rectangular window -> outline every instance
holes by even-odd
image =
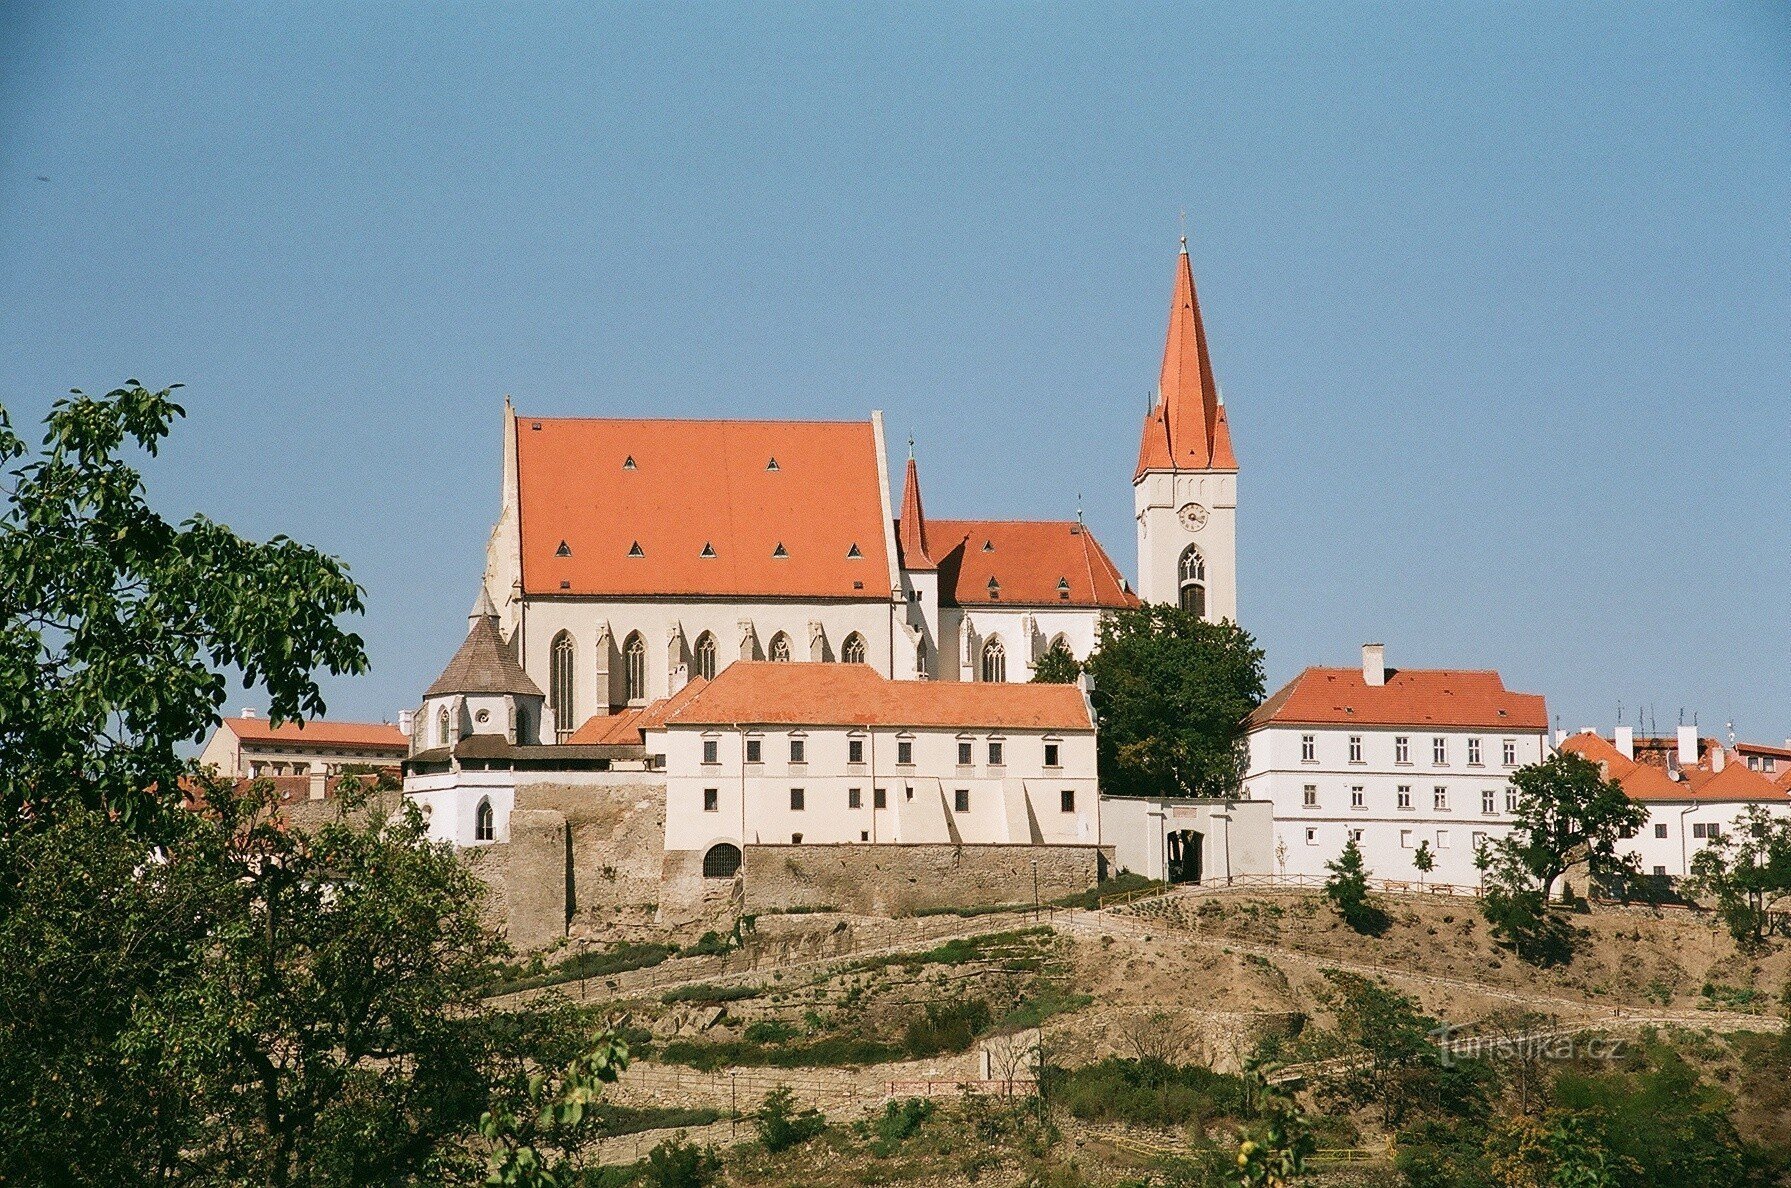
[[[1492,790],[1483,790],[1482,795],[1482,812],[1488,814],[1496,813],[1496,793]]]
[[[1467,743],[1467,762],[1471,765],[1480,765],[1482,761],[1482,740],[1477,737],[1470,737]]]
[[[862,797],[861,788],[848,788],[848,809],[862,809]]]
[[[717,764],[719,760],[718,754],[719,740],[713,739],[703,739],[702,744],[702,764]]]
[[[1405,849],[1413,849],[1413,844],[1412,837],[1414,832],[1409,829],[1401,829],[1399,833],[1401,847]]]
[[[746,763],[755,764],[762,762],[762,740],[749,738],[746,742]]]
[[[1502,743],[1502,761],[1505,766],[1515,766],[1517,761],[1516,748],[1516,741],[1512,739],[1504,739]]]
[[[1433,737],[1432,743],[1433,759],[1433,764],[1440,766],[1447,764],[1447,740],[1443,737]]]
[[[1433,808],[1437,811],[1448,811],[1448,789],[1444,786],[1435,786],[1433,790]]]
[[[1508,813],[1516,813],[1518,810],[1518,792],[1513,788],[1508,787],[1505,791],[1505,811]]]
[[[1351,789],[1351,805],[1352,809],[1365,809],[1365,790],[1363,786],[1353,786]]]
[[[1656,877],[1664,877],[1667,873],[1666,867],[1663,865],[1657,865],[1653,868],[1653,872]]]
[[[957,748],[957,760],[958,766],[965,767],[971,766],[973,762],[972,742],[967,741],[959,741]]]
[[[1668,835],[1668,826],[1664,823],[1656,823],[1654,826],[1654,836],[1658,839],[1665,839]]]
[[[1471,834],[1471,849],[1477,856],[1486,844],[1488,835],[1486,833],[1477,831]]]
[[[803,788],[790,788],[790,807],[791,811],[803,811],[805,807],[805,794]]]
[[[1399,785],[1397,789],[1397,808],[1403,810],[1411,810],[1413,806],[1411,785]]]
[[[798,845],[802,844],[803,838],[803,834],[798,832],[791,835],[791,845]]]
[[[862,764],[864,760],[864,741],[860,739],[848,739],[848,762],[852,764]]]
[[[1301,758],[1303,762],[1316,762],[1316,743],[1315,736],[1311,734],[1303,734],[1301,738]]]
[[[1318,791],[1317,786],[1308,784],[1304,786],[1303,793],[1303,802],[1304,806],[1309,808],[1318,806]]]
[[[990,766],[1002,766],[1004,762],[1003,753],[1003,742],[991,741],[988,745],[988,762]]]
[[[1437,849],[1447,849],[1451,847],[1450,830],[1437,830]]]
[[[1693,823],[1691,836],[1695,839],[1712,839],[1720,837],[1719,827],[1714,823]]]
[[[1364,835],[1364,830],[1360,828],[1353,828],[1349,830],[1350,840],[1360,843]]]
[[[1305,831],[1305,841],[1307,845],[1317,845],[1317,829],[1309,827]]]
[[[874,809],[883,809],[887,808],[887,792],[885,788],[878,787],[873,789],[873,805]]]
[[[1060,767],[1059,750],[1059,743],[1045,743],[1044,748],[1044,766],[1051,768]]]
[[[1061,811],[1066,812],[1075,812],[1075,792],[1071,789],[1063,789],[1060,794],[1060,803]]]
[[[1361,736],[1350,736],[1348,742],[1348,754],[1350,763],[1363,763],[1363,741]]]
[[[703,808],[705,812],[717,812],[719,808],[719,790],[714,788],[705,788],[703,792]]]
[[[869,831],[861,831],[860,837],[862,842],[869,842],[870,838]]]
[[[958,813],[969,813],[969,802],[970,796],[969,789],[955,789],[954,796],[954,811]]]
[[[793,764],[805,763],[805,739],[791,739],[789,745],[789,761]]]
[[[911,765],[913,761],[913,742],[909,740],[899,740],[897,744],[897,765]]]
[[[1409,738],[1405,736],[1395,736],[1395,762],[1401,764],[1410,764],[1410,753]]]

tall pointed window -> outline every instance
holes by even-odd
[[[646,699],[645,646],[640,634],[636,631],[627,637],[623,648],[625,699],[630,703]]]
[[[574,641],[568,632],[561,632],[554,639],[550,648],[550,698],[554,711],[556,734],[562,743],[576,728],[574,709]]]
[[[866,662],[867,652],[865,640],[861,634],[854,632],[847,637],[842,646],[841,653],[842,662],[849,663],[862,664]]]
[[[439,710],[437,721],[437,734],[439,746],[450,746],[453,742],[450,732],[450,714],[448,708],[444,707]]]
[[[983,646],[981,661],[981,679],[985,682],[1006,682],[1006,663],[1004,646],[998,637],[990,637]]]
[[[711,680],[715,677],[717,647],[715,638],[710,632],[705,632],[698,638],[695,648],[695,664],[697,675],[706,680]]]
[[[792,652],[791,643],[788,635],[782,632],[778,632],[773,636],[768,653],[769,660],[776,662],[790,662],[792,658]]]
[[[490,800],[486,798],[481,800],[476,811],[475,828],[475,841],[490,842],[495,840],[495,816]]]
[[[1206,613],[1205,561],[1195,546],[1189,546],[1182,554],[1179,565],[1179,604],[1182,609],[1204,618]]]

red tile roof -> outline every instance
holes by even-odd
[[[898,549],[903,567],[912,570],[933,570],[938,567],[929,549],[927,524],[922,506],[916,461],[911,455],[906,466],[902,507],[898,523]]]
[[[1014,604],[1026,606],[1125,607],[1138,605],[1138,599],[1126,587],[1118,569],[1085,526],[1075,521],[1009,521],[933,520],[929,522],[930,544],[939,560],[941,602],[948,605],[979,606]],[[1000,597],[992,597],[991,580],[995,581]]]
[[[664,721],[671,726],[790,725],[845,725],[941,728],[1088,731],[1094,729],[1080,688],[1070,685],[942,682],[889,680],[862,664],[739,662],[730,664],[682,706],[668,711]]]
[[[1178,263],[1157,402],[1146,418],[1141,438],[1137,477],[1151,470],[1205,469],[1235,470],[1237,466],[1224,409],[1220,403],[1185,242]]]
[[[707,683],[702,677],[691,677],[685,686],[670,697],[658,699],[642,707],[630,707],[616,714],[592,716],[566,740],[571,744],[639,745],[644,741],[644,731],[661,727],[669,715],[686,704],[700,692]]]
[[[1760,773],[1747,768],[1744,763],[1729,759],[1720,773],[1708,764],[1682,769],[1640,759],[1629,759],[1611,742],[1588,730],[1569,735],[1556,749],[1560,752],[1579,755],[1601,765],[1608,778],[1616,780],[1631,799],[1642,801],[1667,801],[1683,803],[1738,803],[1757,802],[1786,803],[1787,788],[1776,785]],[[1650,739],[1636,741],[1658,744],[1674,740]],[[1706,740],[1711,748],[1721,745],[1714,740]],[[1651,745],[1650,750],[1664,749]]]
[[[1484,728],[1491,730],[1543,731],[1548,728],[1544,696],[1509,692],[1496,671],[1388,669],[1384,686],[1367,686],[1360,668],[1311,668],[1305,670],[1261,705],[1249,718],[1250,727],[1291,724]]]
[[[808,597],[888,601],[891,584],[876,436],[871,422],[799,422],[516,418],[523,590],[532,595],[681,595]]]
[[[315,719],[304,723],[286,722],[276,727],[265,718],[226,718],[220,724],[245,742],[277,742],[283,745],[328,747],[357,747],[408,750],[410,740],[393,725],[382,723],[358,723]]]

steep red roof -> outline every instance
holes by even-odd
[[[929,550],[927,525],[922,506],[916,461],[911,455],[906,466],[902,507],[898,523],[898,547],[903,567],[912,570],[935,570],[937,565]]]
[[[941,682],[888,680],[863,664],[740,662],[732,663],[682,706],[666,714],[667,726],[796,725],[846,725],[1085,731],[1094,729],[1080,689],[1072,685]]]
[[[519,416],[516,421],[523,586],[528,594],[818,597],[888,601],[891,586],[877,443],[873,423],[594,419],[554,419]]]
[[[1152,470],[1208,469],[1235,470],[1237,466],[1224,409],[1220,403],[1185,241],[1178,259],[1157,402],[1147,415],[1141,437],[1137,477]]]
[[[1624,755],[1613,743],[1590,731],[1580,731],[1563,740],[1557,748],[1559,752],[1574,754],[1605,767],[1607,778],[1620,778],[1636,766],[1635,761]]]
[[[566,740],[571,744],[640,745],[645,731],[661,727],[668,715],[686,704],[708,683],[701,677],[693,676],[682,689],[669,697],[658,699],[642,707],[631,707],[612,715],[593,715]]]
[[[304,723],[284,722],[277,727],[265,718],[226,718],[220,724],[245,742],[277,742],[283,745],[380,748],[408,751],[409,741],[395,726],[384,723],[364,723],[320,720],[316,719]]]
[[[1701,765],[1682,769],[1675,763],[1671,769],[1661,763],[1627,759],[1614,744],[1593,732],[1581,731],[1566,737],[1556,749],[1561,752],[1580,755],[1603,766],[1607,777],[1617,781],[1632,800],[1690,803],[1785,803],[1791,786],[1782,786],[1734,759],[1728,759],[1721,771],[1715,771],[1707,756],[1722,744],[1706,739]],[[1648,752],[1664,752],[1669,739],[1645,739]]]
[[[1384,686],[1368,686],[1360,668],[1311,668],[1307,669],[1262,704],[1250,717],[1250,727],[1291,724],[1484,728],[1491,730],[1542,731],[1548,729],[1544,696],[1509,692],[1496,671],[1388,669]]]
[[[1085,525],[1072,521],[1008,521],[934,520],[930,522],[931,542],[939,559],[941,603],[964,606],[1014,604],[1030,606],[1125,607],[1138,605],[1119,571]]]

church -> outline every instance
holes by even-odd
[[[1102,613],[1144,600],[1177,603],[1213,619],[1236,618],[1236,460],[1210,359],[1185,242],[1177,262],[1157,397],[1144,422],[1134,482],[1139,576],[1135,587],[1080,521],[1008,521],[928,518],[911,446],[897,503],[881,414],[842,422],[547,417],[522,414],[504,403],[502,505],[488,543],[482,591],[496,609],[502,638],[546,698],[541,723],[524,725],[544,743],[567,740],[583,723],[675,695],[692,676],[712,679],[733,660],[865,664],[888,679],[960,682],[1026,682],[1044,653],[1059,647],[1084,660],[1093,649]]]

